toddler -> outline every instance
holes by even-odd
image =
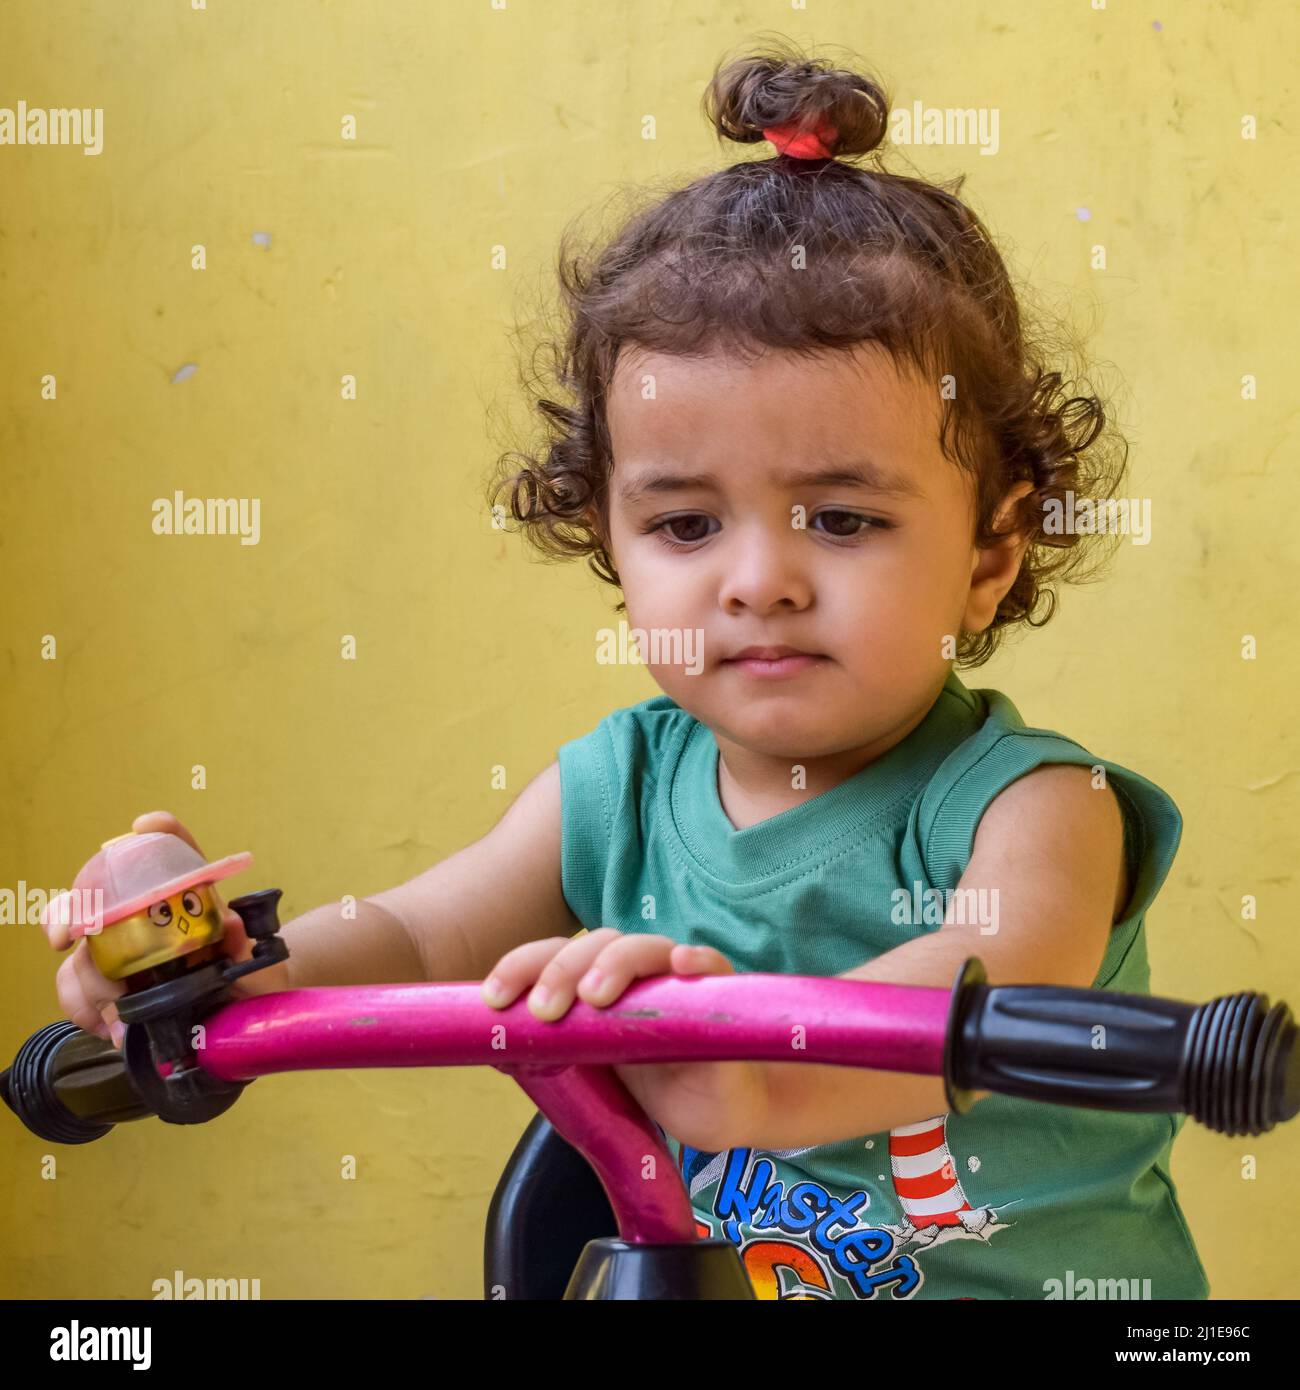
[[[704,104],[720,136],[775,147],[775,156],[735,163],[649,204],[591,257],[559,257],[569,319],[556,395],[538,402],[551,436],[538,455],[506,455],[491,492],[544,553],[580,557],[618,589],[661,695],[611,714],[586,736],[564,745],[486,837],[407,883],[364,899],[355,922],[324,906],[285,926],[292,959],[240,983],[241,992],[348,983],[483,979],[485,1000],[503,1008],[525,992],[538,1017],[560,1018],[577,998],[606,1007],[636,978],[672,972],[786,972],[949,988],[966,957],[979,956],[991,981],[1146,992],[1145,914],[1171,867],[1182,825],[1176,805],[1153,783],[1052,731],[1027,727],[1004,694],[965,686],[954,670],[982,665],[1011,629],[1051,617],[1054,578],[1075,577],[1102,540],[1047,524],[1065,499],[1114,495],[1124,462],[1098,398],[1071,394],[1026,334],[1005,266],[981,222],[950,189],[885,171],[878,156],[890,105],[876,82],[780,47],[719,67]],[[966,1115],[947,1114],[942,1079],[790,1062],[624,1066],[619,1075],[664,1133],[691,1196],[700,1233],[736,1242],[760,1298],[1048,1298],[1092,1280],[1127,1280],[1134,1297],[1207,1298],[1208,1284],[1169,1175],[1179,1118],[1045,1105],[982,1093]],[[95,972],[83,941],[59,970],[59,1001],[76,1024],[121,1036],[112,1001],[122,988]],[[154,812],[132,828],[190,835],[172,816]],[[238,919],[226,909],[229,951],[248,954]]]

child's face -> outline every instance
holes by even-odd
[[[972,485],[939,450],[939,384],[898,377],[888,355],[871,347],[809,359],[774,351],[748,366],[718,356],[697,359],[624,351],[607,401],[614,465],[610,482],[608,539],[633,629],[680,631],[680,652],[691,654],[689,630],[696,630],[703,660],[694,675],[667,640],[647,645],[647,661],[662,690],[718,734],[756,752],[795,757],[826,756],[890,739],[928,709],[947,676],[959,631],[984,629],[1018,570],[1024,542],[985,551],[975,549]],[[750,647],[792,646],[813,659],[778,667],[738,664],[733,657]],[[875,484],[805,476],[855,466],[877,470]]]

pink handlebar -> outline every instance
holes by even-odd
[[[738,976],[661,977],[636,983],[605,1009],[577,1001],[559,1021],[538,1021],[522,1000],[500,1011],[484,1003],[477,983],[366,986],[305,989],[232,1002],[208,1019],[196,1060],[203,1069],[224,1080],[245,1081],[268,1073],[325,1068],[490,1065],[512,1076],[565,1139],[582,1153],[601,1179],[625,1242],[653,1244],[694,1239],[692,1207],[658,1131],[612,1070],[616,1064],[749,1059],[834,1064],[922,1074],[942,1074],[951,990],[751,973]]]
[[[483,1003],[478,983],[311,988],[233,1001],[208,1020],[200,1065],[223,1080],[243,1080],[280,1071],[338,1068],[465,1065],[502,1067],[751,1059],[835,1064],[923,1074],[941,1074],[951,989],[766,974],[658,978],[633,983],[612,1005],[599,1009],[578,1000],[559,1021],[536,1020],[522,999],[504,1010]]]

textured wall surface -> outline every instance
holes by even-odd
[[[1285,704],[1297,682],[1294,394],[1297,10],[1285,3],[877,3],[608,5],[597,0],[343,4],[296,0],[124,5],[90,1],[9,8],[0,24],[0,105],[102,107],[103,150],[0,145],[0,584],[3,590],[0,886],[63,886],[98,844],[153,807],[174,810],[213,856],[250,848],[258,862],[228,893],[280,884],[286,914],[395,884],[482,834],[561,743],[656,689],[642,670],[595,664],[593,637],[615,602],[581,567],[540,567],[489,523],[480,481],[528,420],[516,386],[512,331],[544,302],[559,231],[619,189],[674,185],[751,152],[719,149],[697,106],[716,60],[765,30],[855,50],[885,77],[895,104],[997,109],[999,147],[915,146],[899,156],[929,178],[967,172],[966,193],[1037,300],[1093,330],[1092,355],[1109,366],[1132,447],[1129,495],[1152,499],[1152,543],[1123,546],[1105,583],[1067,591],[1059,616],[966,681],[1007,691],[1029,723],[1058,729],[1168,789],[1186,820],[1181,853],[1148,922],[1154,991],[1192,999],[1253,987],[1300,1002],[1296,861],[1300,750]],[[483,1219],[494,1181],[532,1108],[502,1075],[482,1069],[267,1077],[210,1127],[125,1126],[107,1142],[58,1151],[58,1179],[41,1179],[42,1143],[0,1122],[1,1296],[142,1296],[170,1272],[261,1278],[262,1297],[477,1296]],[[1174,1150],[1174,1175],[1217,1296],[1278,1297],[1296,1288],[1294,1185],[1300,1130],[1230,1141],[1189,1125]],[[55,959],[35,926],[9,925],[0,1058],[55,1014]],[[150,504],[175,493],[260,499],[260,541],[155,536]]]

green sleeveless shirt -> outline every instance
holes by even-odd
[[[986,807],[1008,784],[1041,764],[1070,763],[1103,769],[1123,808],[1132,895],[1091,987],[1138,994],[1150,990],[1143,917],[1173,863],[1182,821],[1173,801],[1153,783],[1053,732],[1026,727],[1010,701],[996,690],[968,690],[953,671],[922,724],[875,762],[824,794],[743,830],[733,828],[717,795],[718,743],[709,729],[665,695],[611,713],[590,734],[561,746],[563,891],[584,927],[653,933],[718,949],[739,971],[837,976],[941,924],[934,894],[954,890],[971,857],[975,829]],[[803,1149],[700,1152],[665,1135],[691,1196],[699,1231],[737,1243],[760,1298],[1207,1298],[1209,1284],[1177,1199],[1168,1160],[1183,1117],[1086,1110],[993,1095],[963,1114]],[[905,900],[934,905],[932,912],[898,911]]]

